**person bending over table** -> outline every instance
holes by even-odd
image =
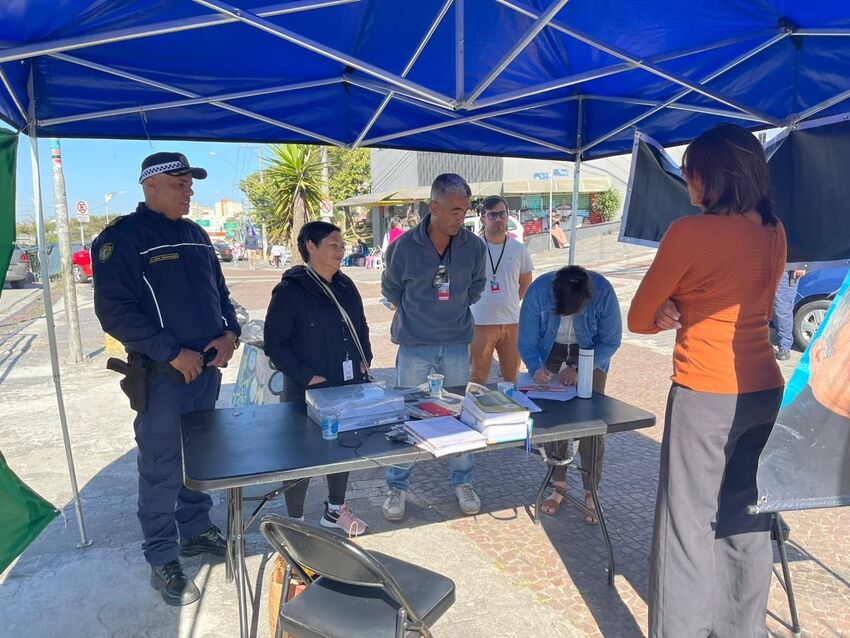
[[[771,345],[768,325],[775,292],[786,263],[786,240],[783,226],[773,212],[768,169],[762,148],[750,131],[726,123],[704,132],[687,147],[681,169],[693,204],[701,207],[705,213],[675,220],[664,235],[654,260],[633,299],[628,317],[630,331],[651,335],[667,329],[677,329],[673,360],[673,384],[668,396],[650,565],[649,634],[652,638],[694,636],[763,637],[773,555],[770,540],[771,515],[748,516],[745,506],[757,502],[756,472],[759,456],[774,426],[783,393],[784,382]]]
[[[567,266],[557,271],[541,275],[528,288],[520,311],[518,347],[523,362],[537,383],[547,383],[555,377],[564,385],[576,385],[578,376],[577,367],[579,348],[594,349],[593,391],[604,393],[610,360],[621,344],[622,324],[618,300],[611,284],[601,275],[578,266]],[[566,466],[556,466],[553,473],[554,492],[541,504],[541,512],[551,516],[557,513],[563,501],[566,488]],[[597,453],[594,477],[582,473],[586,508],[595,510],[590,488],[592,479],[598,487],[601,476],[605,437],[599,436],[597,442]],[[545,444],[547,455],[559,459],[566,458],[568,441]],[[588,467],[591,450],[591,437],[585,437],[579,441],[579,452],[583,467]],[[587,523],[596,524],[596,517],[589,515],[584,518]]]
[[[281,401],[304,401],[306,389],[341,386],[367,382],[372,353],[362,299],[353,281],[340,271],[345,245],[338,227],[327,222],[315,221],[304,224],[297,238],[298,249],[306,265],[293,266],[283,274],[281,282],[274,288],[265,321],[265,352],[275,367],[284,374],[284,383]],[[349,474],[345,472],[327,475],[329,493],[320,522],[323,527],[340,528],[351,534],[362,534],[368,526],[353,513],[344,500]],[[289,517],[303,520],[303,509],[309,480],[304,480],[284,492]]]

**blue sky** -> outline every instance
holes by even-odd
[[[219,143],[101,140],[61,140],[61,147],[69,212],[73,218],[75,201],[86,200],[93,216],[105,214],[104,193],[126,191],[112,199],[109,204],[110,215],[131,212],[141,198],[141,189],[138,183],[141,161],[149,154],[160,151],[179,151],[185,154],[192,165],[207,168],[209,175],[206,180],[196,181],[194,201],[207,205],[224,198],[242,201],[242,195],[238,188],[238,181],[258,168],[258,145]],[[29,137],[20,136],[18,145],[16,218],[20,222],[33,220],[31,154]],[[38,141],[42,192],[46,219],[54,216],[52,173],[49,138]],[[269,150],[264,150],[265,157],[269,158]]]

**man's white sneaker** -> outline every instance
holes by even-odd
[[[464,514],[469,515],[477,514],[480,510],[481,506],[481,502],[472,485],[468,483],[464,483],[455,487],[455,492],[458,499],[459,505]]]
[[[390,521],[396,521],[401,520],[405,514],[406,490],[391,489],[382,506],[382,512],[385,518]]]

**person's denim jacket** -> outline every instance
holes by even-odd
[[[619,303],[612,286],[602,275],[589,271],[591,283],[591,297],[583,309],[573,317],[573,325],[577,342],[580,348],[594,349],[594,366],[605,372],[609,370],[610,359],[620,346],[622,337],[622,323]],[[555,313],[555,302],[552,284],[555,275],[555,271],[541,275],[533,282],[526,292],[521,307],[519,323],[518,349],[523,362],[532,375],[545,364],[555,342],[561,317]]]

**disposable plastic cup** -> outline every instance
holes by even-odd
[[[508,381],[502,381],[497,383],[497,387],[498,391],[508,396],[512,393],[515,387],[515,383]]]
[[[429,388],[429,393],[432,398],[442,398],[444,375],[436,373],[432,373],[427,376]]]
[[[322,438],[326,440],[336,440],[338,436],[339,416],[337,411],[330,411],[322,414],[321,421]]]

